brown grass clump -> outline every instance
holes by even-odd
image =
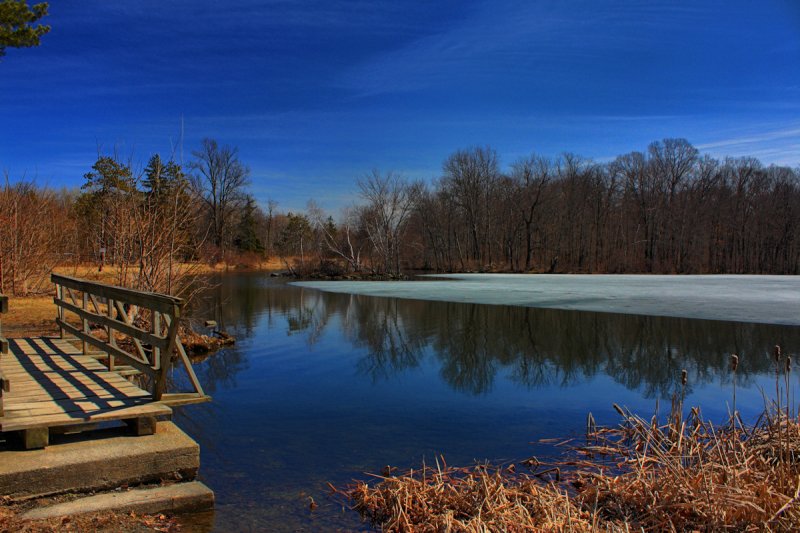
[[[353,508],[383,530],[424,532],[453,531],[473,532],[492,531],[562,531],[570,528],[576,531],[598,530],[601,526],[592,512],[580,509],[564,490],[559,489],[555,484],[540,481],[529,475],[517,473],[513,465],[505,468],[480,465],[469,468],[440,467],[437,462],[437,468],[425,468],[394,476],[374,476],[381,481],[374,485],[362,482],[348,488],[344,493],[353,504]]]
[[[595,531],[599,530],[690,531],[800,531],[800,425],[797,419],[776,413],[752,428],[729,425],[719,428],[702,419],[696,408],[685,421],[675,417],[662,426],[620,409],[624,423],[617,429],[597,429],[590,434],[591,443],[573,451],[581,456],[564,460],[560,468],[569,468],[564,484],[546,482],[531,474],[518,473],[513,465],[504,468],[481,465],[469,468],[428,468],[392,476],[375,476],[377,483],[359,482],[343,491],[356,511],[372,523],[387,531]]]
[[[800,531],[800,417],[789,407],[791,362],[776,346],[776,396],[753,427],[745,427],[735,407],[727,423],[716,427],[693,408],[684,420],[683,391],[673,399],[671,413],[662,424],[655,415],[649,421],[615,405],[623,421],[618,428],[596,428],[590,414],[585,445],[573,449],[555,467],[566,474],[561,483],[545,482],[539,475],[518,473],[515,467],[428,468],[399,475],[377,476],[377,483],[358,482],[342,492],[365,519],[386,531],[777,531]],[[739,357],[731,357],[731,370],[735,377]],[[681,387],[686,387],[686,372],[681,375]]]
[[[597,508],[601,519],[624,522],[647,531],[718,531],[722,530],[749,531],[765,530],[794,531],[800,529],[800,508],[797,504],[800,493],[800,465],[797,460],[800,449],[800,426],[796,418],[787,419],[785,415],[774,411],[753,429],[730,424],[720,428],[703,419],[695,408],[686,421],[674,415],[666,425],[659,426],[655,420],[647,421],[620,408],[624,420],[620,429],[599,430],[591,436],[596,442],[578,450],[587,458],[580,463],[573,480],[576,492],[574,499],[579,506]]]

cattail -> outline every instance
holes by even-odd
[[[735,354],[731,354],[731,371],[735,373],[737,370],[739,362],[739,356]]]
[[[781,348],[779,345],[775,345],[774,350],[774,357],[776,362],[778,362],[781,356]]]
[[[681,375],[681,382],[682,386],[686,386],[688,379],[688,374],[686,369],[683,369]]]
[[[787,374],[791,372],[791,358],[792,357],[788,356],[786,358],[785,370]]]

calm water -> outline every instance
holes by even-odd
[[[616,424],[613,401],[646,415],[652,413],[659,398],[664,410],[684,367],[689,373],[688,403],[699,405],[711,419],[724,420],[732,390],[727,357],[732,352],[740,354],[737,403],[745,418],[754,416],[764,405],[759,387],[774,388],[769,353],[776,342],[792,353],[800,343],[799,327],[458,303],[420,301],[329,293],[292,286],[257,273],[222,277],[201,305],[200,317],[214,319],[238,338],[238,343],[197,365],[198,373],[213,403],[182,408],[175,421],[201,444],[201,478],[217,493],[214,517],[201,517],[196,524],[210,519],[215,531],[366,529],[357,516],[327,496],[326,482],[341,485],[389,465],[409,469],[442,453],[450,464],[471,464],[474,460],[511,461],[559,454],[538,439],[581,435],[589,411],[599,423]],[[313,512],[309,510],[310,497],[319,505]]]

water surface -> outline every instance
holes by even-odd
[[[792,326],[379,297],[327,292],[289,285],[257,273],[222,277],[201,305],[200,317],[214,319],[238,338],[237,346],[222,351],[197,365],[198,373],[213,403],[183,408],[175,421],[201,444],[201,477],[218,495],[213,528],[218,531],[366,529],[357,516],[327,496],[327,483],[343,484],[390,465],[409,469],[442,453],[450,464],[470,464],[476,460],[509,461],[559,454],[539,439],[581,435],[589,411],[600,423],[615,424],[614,401],[649,416],[660,399],[663,413],[683,369],[689,370],[688,403],[701,406],[706,416],[724,420],[733,387],[727,359],[731,351],[740,354],[737,400],[745,418],[754,416],[764,405],[759,387],[775,388],[769,354],[774,344],[782,344],[789,353],[797,348],[800,332]],[[318,506],[313,512],[308,508],[312,497]]]

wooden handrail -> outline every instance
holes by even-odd
[[[209,399],[204,393],[178,336],[178,328],[183,306],[183,299],[161,294],[135,290],[67,276],[52,274],[51,281],[56,285],[56,295],[54,299],[58,314],[56,318],[62,337],[67,333],[81,340],[84,354],[90,345],[106,355],[108,370],[113,370],[116,361],[126,364],[149,377],[154,399],[169,402],[167,398],[174,395],[165,393],[168,374],[174,353],[182,363],[194,390],[189,393],[179,393],[180,403],[191,403],[192,397],[197,401],[205,401]],[[71,313],[79,319],[80,328],[65,320],[65,313]],[[145,320],[136,320],[144,315]]]
[[[80,291],[115,300],[167,313],[173,311],[176,306],[180,308],[183,304],[183,300],[179,298],[162,294],[135,290],[93,281],[55,274],[51,274],[51,280],[54,284]]]

